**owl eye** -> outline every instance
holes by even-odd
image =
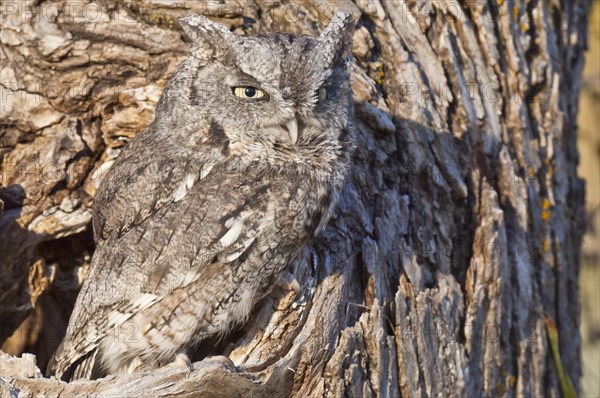
[[[318,91],[318,101],[320,102],[324,101],[327,97],[327,91],[325,87],[321,87]]]
[[[255,87],[247,86],[241,87],[234,87],[233,90],[234,95],[241,98],[248,99],[258,99],[262,98],[266,95],[264,91]]]

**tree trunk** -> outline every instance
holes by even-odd
[[[192,372],[176,369],[67,384],[40,376],[33,357],[0,356],[0,393],[49,396],[82,394],[140,396],[290,396],[295,397],[556,396],[569,395],[569,378],[578,391],[580,367],[578,276],[584,220],[584,183],[577,177],[576,124],[580,78],[587,37],[587,1],[445,1],[357,0],[332,4],[322,0],[287,2],[236,0],[214,1],[2,1],[0,151],[3,212],[0,221],[0,313],[3,350],[12,354],[35,352],[41,370],[61,339],[78,290],[86,274],[94,248],[90,221],[93,196],[104,171],[128,140],[150,123],[158,97],[177,64],[187,56],[187,47],[176,19],[189,10],[228,24],[239,34],[286,31],[317,35],[338,7],[355,12],[358,28],[354,38],[352,81],[359,141],[352,172],[342,194],[336,217],[297,263],[291,266],[303,289],[299,297],[280,291],[262,302],[249,322],[216,349],[231,358],[237,368],[215,358],[196,363]]]

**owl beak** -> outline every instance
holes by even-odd
[[[286,132],[288,134],[290,141],[292,144],[296,144],[296,143],[298,139],[298,123],[296,118],[294,117],[295,118],[291,119],[281,126]]]

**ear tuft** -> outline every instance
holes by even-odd
[[[223,62],[231,52],[232,48],[237,41],[237,36],[232,33],[226,26],[212,21],[206,17],[193,13],[189,13],[179,19],[179,23],[185,33],[192,42],[192,55],[205,60],[216,59]]]
[[[338,11],[334,16],[328,25],[318,38],[323,48],[325,57],[325,63],[327,67],[331,67],[347,59],[351,56],[353,36],[355,29],[355,25],[352,14],[346,12]]]

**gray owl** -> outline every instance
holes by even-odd
[[[70,319],[66,335],[49,365],[49,373],[64,379],[93,378],[109,374],[152,370],[175,361],[196,345],[209,337],[221,336],[246,320],[255,304],[269,293],[301,250],[325,226],[345,178],[353,149],[351,88],[347,68],[354,26],[350,15],[339,12],[318,38],[282,33],[240,37],[225,27],[198,15],[187,15],[179,21],[192,43],[190,56],[179,65],[158,102],[153,122],[129,143],[103,180],[97,192],[93,212],[94,237],[97,244],[89,272]]]

